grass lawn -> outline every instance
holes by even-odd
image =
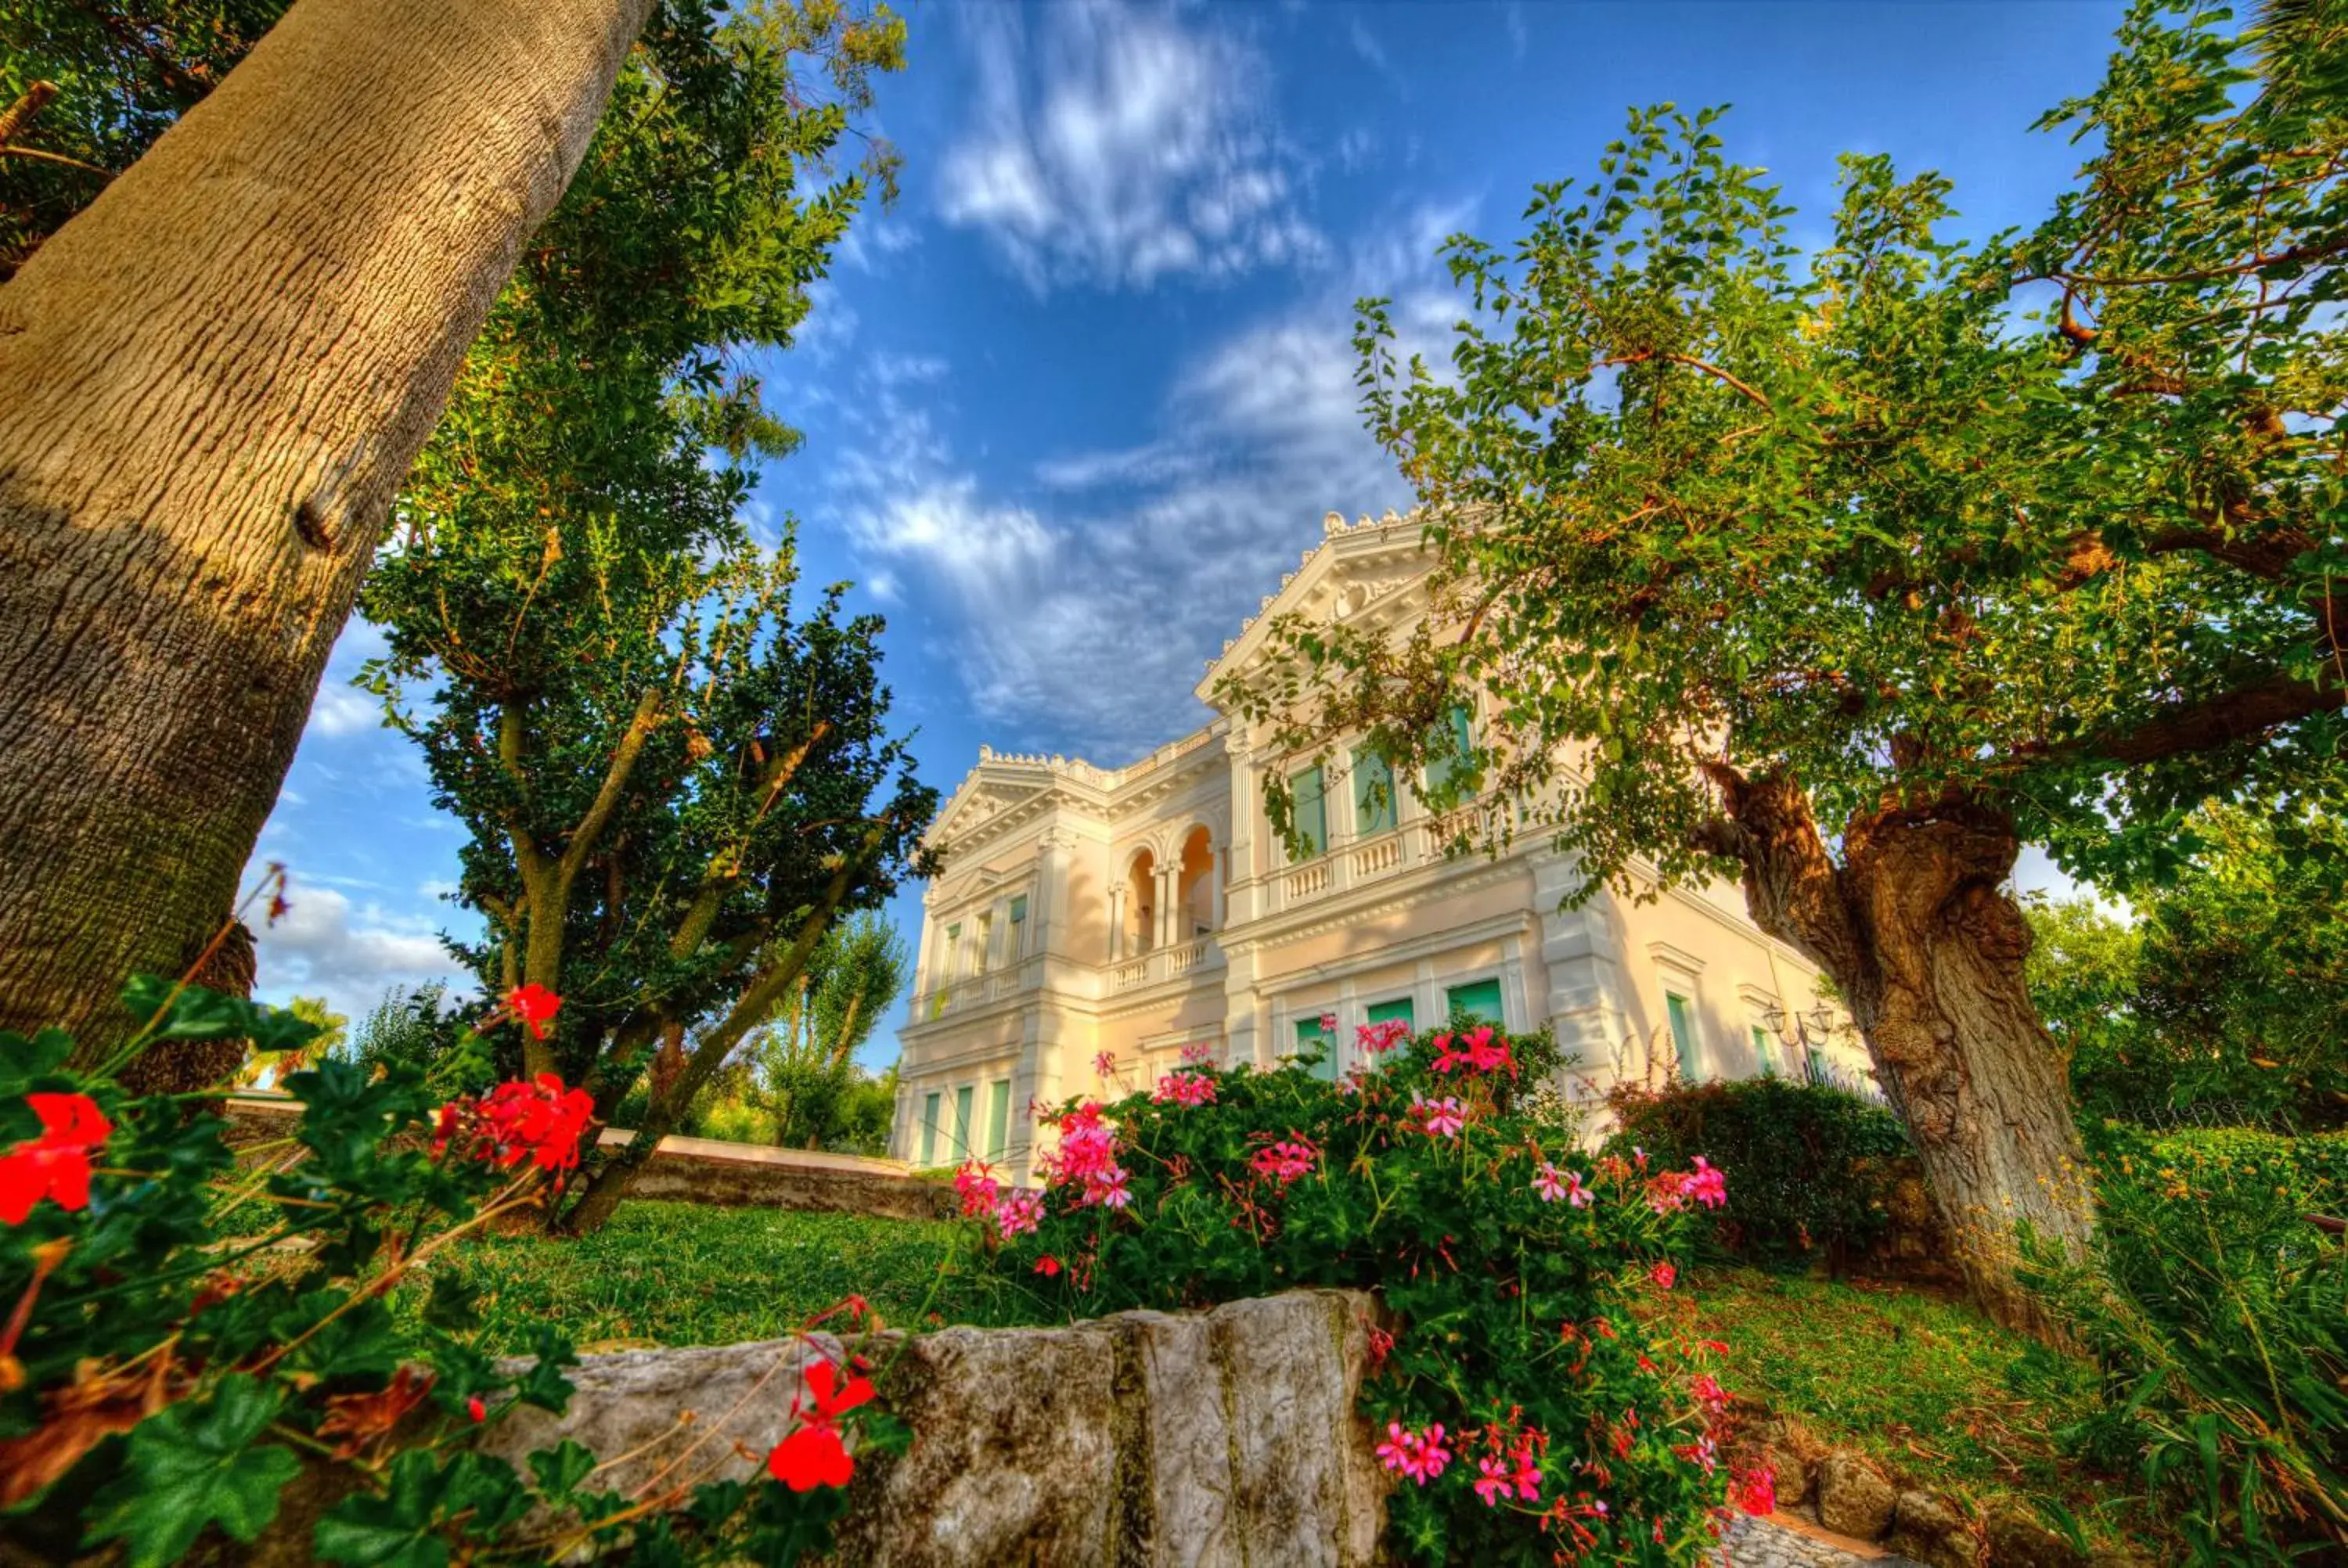
[[[466,1275],[480,1289],[491,1350],[519,1353],[540,1324],[560,1326],[582,1349],[714,1344],[778,1337],[851,1293],[861,1294],[887,1323],[911,1325],[930,1310],[944,1321],[994,1321],[1000,1311],[980,1278],[959,1273],[938,1284],[961,1227],[952,1224],[655,1202],[629,1202],[601,1232],[575,1242],[529,1235],[481,1238],[458,1253]]]
[[[2096,1473],[2062,1457],[2054,1433],[2093,1409],[2093,1369],[1999,1327],[1962,1305],[1902,1286],[1776,1276],[1751,1269],[1714,1267],[1688,1271],[1668,1307],[1689,1330],[1729,1345],[1722,1382],[1735,1393],[1756,1398],[1829,1447],[1859,1449],[1907,1483],[1984,1506],[2005,1497],[2031,1503],[2059,1531],[2062,1512],[2075,1517],[2090,1545],[2109,1545],[2153,1528],[2152,1515],[2119,1478]]]

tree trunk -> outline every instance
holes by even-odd
[[[0,1029],[64,1025],[100,1048],[123,1031],[112,1000],[128,972],[166,970],[220,918],[289,765],[320,676],[399,487],[519,251],[575,171],[648,0],[299,0],[243,62],[0,289],[0,951],[7,954]]]
[[[1905,1123],[1974,1297],[2000,1321],[2044,1334],[2049,1327],[2013,1278],[2017,1225],[2076,1253],[2092,1235],[2093,1207],[2068,1089],[2066,1057],[2042,1024],[2023,977],[2032,935],[2020,911],[2003,890],[2021,847],[2010,818],[1962,801],[1858,816],[1845,829],[1841,866],[1830,860],[1800,787],[1784,777],[1723,780],[1749,907],[1757,924],[1809,955],[1835,980],[1864,1038],[1888,1100]]]

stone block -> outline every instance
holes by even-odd
[[[2049,1528],[2027,1509],[2009,1501],[1992,1507],[1984,1520],[1988,1568],[2086,1568],[2086,1559],[2068,1541]]]
[[[1817,1477],[1819,1521],[1828,1530],[1870,1542],[1880,1536],[1892,1521],[1898,1497],[1890,1482],[1878,1468],[1860,1455],[1846,1450],[1830,1453],[1821,1461]]]
[[[1931,1568],[1977,1568],[1980,1557],[1980,1543],[1963,1514],[1953,1504],[1927,1492],[1911,1490],[1899,1492],[1894,1514],[1885,1543],[1890,1550]]]

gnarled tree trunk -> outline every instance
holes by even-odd
[[[1906,1125],[1973,1295],[1999,1320],[2039,1332],[2047,1327],[2013,1278],[2017,1225],[2076,1252],[2092,1235],[2093,1211],[2077,1132],[2071,1119],[2066,1057],[2042,1024],[2023,977],[2030,928],[2003,888],[2021,848],[2010,818],[1962,800],[1856,816],[1845,830],[1840,866],[1829,856],[1800,786],[1782,775],[1746,779],[1721,774],[1728,825],[1718,845],[1743,861],[1747,905],[1757,924],[1809,955],[1837,983],[1868,1046],[1882,1089]]]
[[[299,0],[243,62],[0,290],[0,1029],[63,1024],[100,1048],[126,1027],[111,1002],[129,971],[167,971],[217,923],[283,779],[323,670],[400,486],[520,250],[574,173],[648,0]]]

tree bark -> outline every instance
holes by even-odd
[[[0,289],[0,845],[1,1029],[62,1024],[100,1047],[122,1032],[111,1000],[128,972],[167,970],[234,899],[235,885],[289,764],[322,672],[400,486],[519,251],[575,171],[648,0],[299,0],[241,65]]]
[[[1720,775],[1729,821],[1720,845],[1743,861],[1747,905],[1757,924],[1804,951],[1834,979],[1860,1030],[1887,1099],[1906,1125],[1975,1299],[1998,1320],[2044,1335],[2050,1327],[2013,1276],[2017,1225],[2076,1254],[2092,1235],[2093,1207],[2067,1081],[2067,1058],[2042,1024],[2023,977],[2031,930],[2003,887],[2021,847],[2010,818],[1973,803],[1954,800],[1855,816],[1845,829],[1840,866],[1828,856],[1801,788],[1787,777]]]

